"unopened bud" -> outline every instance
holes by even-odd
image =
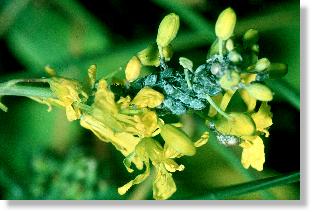
[[[271,101],[273,98],[273,94],[271,90],[266,86],[262,84],[258,83],[254,83],[246,87],[246,89],[250,95],[257,99],[257,100],[264,101]]]
[[[230,73],[226,73],[228,74],[223,75],[219,82],[222,88],[228,90],[232,89],[232,87],[237,85],[240,81],[240,77],[238,73],[233,71]]]
[[[218,38],[222,40],[226,40],[230,38],[232,35],[235,27],[236,21],[236,15],[233,9],[232,8],[228,8],[223,11],[222,11],[217,20],[215,27],[215,32]]]
[[[288,71],[288,68],[286,64],[280,63],[271,63],[268,69],[268,71],[270,78],[278,78],[282,77],[286,75]]]
[[[249,46],[250,47],[255,44],[257,44],[259,37],[258,31],[254,29],[251,29],[247,30],[243,36],[243,41],[245,46]]]
[[[133,56],[128,63],[125,70],[126,79],[130,82],[131,82],[137,79],[140,74],[142,64],[141,66],[141,63],[137,56]]]
[[[173,39],[175,38],[179,28],[180,23],[179,22],[179,16],[173,13],[170,13],[170,14],[164,17],[159,26],[158,31],[157,37],[156,41],[158,46],[163,47],[161,48],[168,46]]]
[[[262,58],[258,60],[255,66],[255,70],[258,72],[261,72],[268,68],[270,65],[270,61],[266,58]]]
[[[193,62],[187,58],[183,57],[180,57],[179,60],[179,64],[185,69],[192,70],[193,68]]]
[[[238,63],[242,61],[242,56],[238,53],[235,51],[231,51],[230,53],[229,51],[228,57],[230,61],[234,63]]]
[[[161,127],[161,133],[160,133],[162,137],[169,146],[179,153],[183,154],[184,155],[191,156],[195,154],[196,153],[196,149],[193,143],[189,137],[184,132],[170,124],[166,124]]]
[[[230,52],[234,49],[234,43],[232,39],[228,39],[226,42],[226,46],[225,44],[226,49]]]

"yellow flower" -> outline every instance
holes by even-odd
[[[176,186],[174,181],[170,172],[181,171],[184,169],[184,165],[178,165],[174,160],[165,157],[164,150],[162,146],[155,140],[151,138],[144,138],[136,147],[134,152],[127,157],[124,162],[125,166],[127,167],[128,171],[132,172],[133,171],[130,166],[134,159],[136,158],[142,162],[145,166],[145,171],[141,174],[137,175],[134,180],[132,180],[123,186],[118,189],[119,194],[123,195],[134,185],[138,184],[144,181],[150,174],[150,160],[156,169],[156,175],[153,184],[153,197],[156,199],[168,199],[176,190]]]
[[[244,168],[247,169],[251,166],[253,168],[259,171],[263,171],[263,165],[265,161],[264,145],[262,139],[258,136],[247,136],[243,137],[244,141],[239,146],[243,148],[241,159],[241,162]]]
[[[135,105],[139,108],[146,108],[144,107],[154,108],[158,106],[163,102],[164,98],[163,94],[148,87],[144,87],[144,88],[140,90],[136,96],[134,98],[131,103]]]
[[[100,80],[95,95],[94,102],[91,107],[91,111],[83,115],[80,122],[82,126],[92,131],[97,137],[103,141],[112,143],[123,155],[127,156],[132,152],[133,152],[136,146],[142,138],[156,136],[159,132],[158,119],[156,113],[145,108],[141,109],[134,114],[129,115],[122,113],[129,104],[130,100],[129,97],[123,98],[118,101],[118,105],[115,101],[115,98],[113,92],[109,90],[107,82],[104,80]],[[131,112],[131,108],[130,108],[127,112]]]
[[[270,107],[267,102],[262,102],[262,103],[258,111],[259,112],[254,113],[251,115],[256,125],[257,130],[261,132],[265,133],[265,137],[269,137],[269,133],[268,128],[273,124],[272,119],[272,114],[270,111]]]
[[[81,115],[81,111],[79,107],[79,105],[87,101],[88,95],[84,92],[82,87],[80,83],[76,81],[63,78],[60,78],[54,77],[49,81],[50,87],[50,88],[55,96],[58,98],[56,99],[47,99],[48,102],[56,104],[65,107],[68,120],[71,121],[79,119]]]

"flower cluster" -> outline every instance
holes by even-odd
[[[239,145],[242,149],[242,156],[241,160],[242,164],[245,168],[252,167],[259,171],[263,170],[263,165],[265,161],[264,145],[260,135],[264,133],[267,138],[269,135],[268,129],[272,124],[272,115],[268,102],[273,99],[273,93],[264,83],[265,79],[281,77],[287,73],[287,66],[279,63],[272,63],[266,58],[259,58],[258,32],[253,29],[247,30],[241,38],[233,35],[236,22],[236,14],[230,7],[220,14],[215,27],[215,31],[217,38],[208,52],[207,59],[205,63],[194,69],[192,61],[184,57],[180,57],[179,62],[183,70],[176,70],[168,67],[167,62],[170,58],[171,53],[161,56],[165,46],[168,47],[169,42],[163,42],[167,45],[160,45],[157,41],[158,49],[156,54],[157,48],[150,47],[138,53],[136,57],[140,59],[142,65],[147,65],[160,66],[160,70],[140,78],[138,72],[142,66],[125,70],[129,73],[131,71],[136,73],[137,78],[131,78],[130,90],[138,90],[145,86],[149,86],[158,91],[164,94],[164,100],[162,104],[156,108],[159,115],[174,114],[178,115],[186,113],[188,111],[197,111],[202,112],[207,106],[209,110],[208,116],[203,114],[206,118],[206,122],[209,127],[216,135],[221,144],[228,145]],[[227,107],[236,92],[247,106],[245,112],[228,111]],[[162,32],[168,36],[167,40],[172,40],[172,35],[175,36],[178,26],[178,22],[172,18],[173,14],[170,14],[166,20],[170,23],[171,28],[167,27],[168,31]],[[157,62],[147,63],[147,58],[153,58],[151,60],[155,61],[153,55],[160,55]],[[257,102],[261,102],[259,109],[257,109]],[[157,37],[166,38],[166,36],[159,36]],[[158,34],[162,30],[161,25]]]
[[[172,176],[173,172],[182,171],[185,167],[176,163],[174,159],[184,156],[193,156],[196,152],[196,148],[207,143],[209,136],[208,131],[204,133],[198,141],[193,142],[188,135],[180,129],[182,123],[165,123],[163,118],[166,114],[179,115],[189,112],[200,113],[205,119],[209,130],[214,133],[222,145],[237,145],[242,148],[241,164],[247,169],[251,167],[259,171],[263,170],[263,165],[265,161],[264,146],[261,136],[269,137],[269,128],[272,124],[272,115],[268,102],[273,99],[273,93],[264,83],[265,79],[280,77],[286,74],[287,68],[285,64],[272,63],[266,58],[259,58],[258,32],[253,29],[248,30],[240,39],[233,35],[236,22],[236,13],[229,7],[220,14],[215,27],[215,31],[217,38],[210,48],[206,62],[194,69],[192,60],[183,57],[179,57],[180,70],[169,67],[168,63],[172,56],[172,47],[170,43],[176,36],[180,25],[178,16],[173,13],[166,16],[160,24],[155,42],[131,58],[125,69],[125,83],[119,86],[120,93],[115,92],[116,85],[108,83],[105,79],[96,80],[96,66],[92,65],[88,70],[88,83],[81,83],[73,80],[55,76],[52,68],[47,68],[47,72],[54,75],[45,81],[49,84],[55,98],[32,98],[37,101],[44,104],[64,107],[69,121],[80,120],[81,126],[92,131],[101,141],[110,143],[125,156],[124,164],[128,172],[141,171],[135,178],[118,189],[119,194],[123,195],[134,185],[141,183],[151,174],[151,164],[156,173],[153,183],[153,195],[155,199],[168,199],[176,190],[176,186]],[[229,104],[235,93],[242,99],[246,106],[244,112],[228,109]],[[154,66],[158,69],[147,75],[141,76],[142,66]]]

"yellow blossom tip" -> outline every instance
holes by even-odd
[[[173,13],[170,13],[170,14],[164,17],[159,26],[156,41],[158,46],[162,48],[163,48],[169,45],[171,41],[175,38],[179,28],[180,23],[179,18],[180,17]]]
[[[141,62],[137,56],[133,56],[128,63],[125,70],[126,79],[130,82],[134,81],[135,80],[139,77],[141,70],[141,66],[142,66]]]
[[[233,9],[232,8],[228,8],[223,11],[220,14],[217,20],[215,27],[215,32],[218,38],[222,40],[226,40],[230,38],[232,35],[235,27],[236,21],[236,15]]]

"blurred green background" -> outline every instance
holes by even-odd
[[[214,24],[220,12],[230,5],[236,12],[238,17],[236,34],[240,34],[251,27],[260,31],[260,56],[266,56],[273,62],[288,63],[289,73],[284,79],[267,82],[275,93],[275,99],[271,104],[274,115],[270,138],[265,140],[266,161],[263,173],[243,169],[240,163],[239,148],[221,146],[212,135],[208,144],[201,148],[194,157],[186,157],[180,160],[186,167],[185,171],[173,174],[178,189],[171,199],[214,198],[208,192],[228,186],[273,176],[299,171],[300,167],[299,119],[300,99],[300,16],[299,1],[239,0],[228,1],[190,0],[140,0],[136,1],[108,0],[104,2],[91,0],[0,0],[0,81],[17,78],[31,78],[44,76],[43,67],[48,64],[55,69],[59,75],[82,80],[90,64],[97,64],[99,78],[124,67],[133,54],[144,48],[155,39],[158,25],[164,15],[173,11],[180,16],[181,26],[177,37],[173,43],[175,53],[170,66],[176,66],[179,55],[188,57],[197,65],[204,63],[207,51],[214,39]],[[133,188],[126,196],[118,196],[117,188],[133,178],[122,165],[122,155],[110,145],[102,142],[75,122],[71,123],[67,121],[63,111],[55,108],[49,114],[46,107],[22,97],[4,97],[2,101],[9,107],[8,113],[0,112],[0,199],[152,199],[151,180]],[[224,199],[300,199],[299,182],[241,195],[224,195]],[[185,127],[189,134],[196,138],[205,130],[204,123],[196,117],[185,116],[181,119],[187,123]]]

